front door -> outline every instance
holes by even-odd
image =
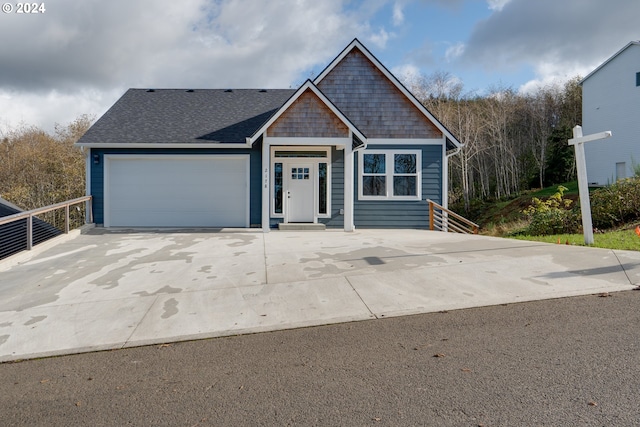
[[[288,222],[314,222],[314,199],[314,172],[312,163],[301,163],[297,164],[289,164],[288,169],[287,178],[288,184],[287,188],[288,194]]]

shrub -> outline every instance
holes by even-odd
[[[640,178],[636,177],[619,181],[607,187],[593,191],[590,196],[591,200],[592,222],[595,227],[604,229],[615,227],[628,222],[632,222],[640,219]]]
[[[559,185],[557,193],[545,200],[534,197],[530,206],[522,211],[529,218],[530,222],[529,226],[524,230],[526,234],[535,235],[548,235],[570,233],[576,232],[579,228],[578,215],[571,207],[572,201],[568,199],[564,199],[563,195],[567,188]]]

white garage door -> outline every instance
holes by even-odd
[[[130,156],[116,155],[107,155],[105,159],[105,227],[249,227],[249,156],[201,155],[168,156],[164,155]]]

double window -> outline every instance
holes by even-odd
[[[365,150],[359,152],[359,200],[421,200],[421,150]]]

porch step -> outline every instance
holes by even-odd
[[[300,231],[304,230],[309,231],[321,231],[326,229],[326,225],[322,223],[278,223],[278,230],[291,231]]]

